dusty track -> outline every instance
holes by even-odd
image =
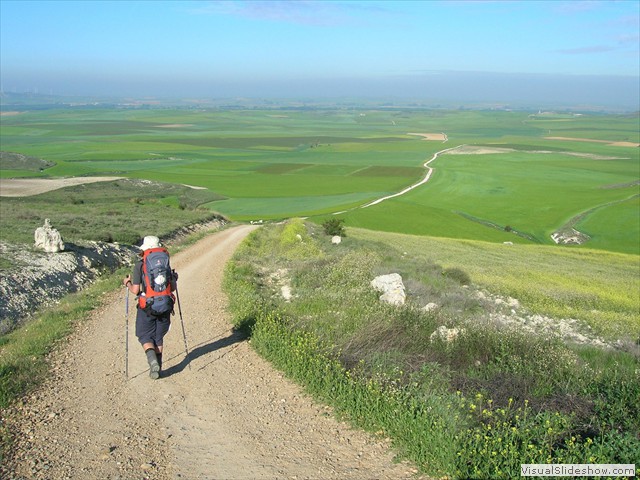
[[[190,355],[186,360],[179,315],[175,315],[173,326],[165,340],[165,373],[157,382],[148,378],[146,360],[133,334],[135,308],[131,299],[129,314],[129,379],[125,379],[125,300],[123,290],[109,297],[105,307],[93,314],[52,357],[52,374],[47,383],[17,408],[10,425],[17,434],[16,447],[0,473],[3,478],[74,479],[281,479],[410,479],[416,471],[410,465],[393,463],[387,444],[333,419],[328,408],[316,404],[252,351],[246,341],[232,332],[226,316],[226,299],[220,290],[224,265],[242,239],[255,227],[243,226],[216,233],[173,257],[173,267],[180,273],[179,292]]]

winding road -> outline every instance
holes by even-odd
[[[459,145],[457,146],[442,150],[435,153],[432,158],[425,162],[423,166],[427,169],[425,176],[422,180],[408,187],[397,193],[383,197],[371,202],[361,206],[358,208],[366,208],[380,203],[388,199],[397,197],[403,195],[412,190],[426,183],[430,178],[434,169],[428,165],[437,159],[439,155],[460,148],[465,145]]]

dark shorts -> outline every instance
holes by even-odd
[[[162,317],[153,317],[149,315],[143,310],[137,308],[136,327],[136,334],[141,344],[149,343],[153,343],[157,346],[162,346],[164,337],[168,332],[170,328],[170,313]]]

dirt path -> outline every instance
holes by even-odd
[[[376,200],[363,205],[358,208],[366,208],[380,203],[388,199],[397,197],[403,195],[412,190],[428,182],[433,172],[433,168],[428,165],[436,160],[439,155],[455,150],[459,148],[464,147],[464,145],[454,147],[445,149],[434,153],[432,157],[427,161],[423,165],[427,170],[424,178],[418,182],[408,187],[397,193],[380,198]]]
[[[220,287],[224,265],[240,241],[255,227],[243,226],[216,233],[173,257],[173,267],[180,273],[179,292],[190,355],[186,361],[180,319],[177,314],[165,344],[165,374],[157,382],[148,378],[146,360],[133,334],[134,310],[131,299],[129,318],[129,380],[125,379],[125,315],[123,290],[110,296],[105,307],[95,313],[52,358],[53,370],[48,382],[21,405],[22,420],[11,425],[18,433],[16,448],[0,472],[2,478],[73,479],[281,479],[410,479],[416,471],[408,464],[395,464],[387,444],[335,420],[328,408],[316,404],[252,351],[247,343],[232,332],[225,313],[226,301]]]

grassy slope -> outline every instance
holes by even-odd
[[[637,347],[630,347],[640,331],[637,257],[593,251],[558,249],[543,246],[499,245],[482,242],[400,235],[350,228],[340,247],[333,247],[317,228],[292,221],[285,225],[265,227],[251,236],[237,253],[227,271],[226,284],[237,326],[250,328],[254,348],[323,401],[331,403],[352,422],[390,437],[399,451],[431,474],[453,478],[514,478],[521,463],[602,463],[631,461],[640,446],[637,434],[640,390]],[[635,354],[564,345],[560,342],[504,328],[487,320],[492,307],[478,302],[457,280],[469,277],[473,287],[520,298],[525,306],[549,315],[569,311],[578,318],[599,310],[600,314],[585,319],[610,338],[623,338]],[[368,283],[378,273],[400,272],[409,292],[407,306],[399,308],[382,305]],[[456,342],[432,341],[431,335],[441,326],[464,328]],[[290,283],[294,296],[290,303],[278,298],[281,282]],[[441,306],[430,314],[419,309],[432,300]]]
[[[512,246],[479,241],[447,239],[398,234],[359,229],[349,229],[349,236],[358,239],[379,241],[390,245],[414,258],[437,263],[446,268],[460,268],[469,274],[473,283],[503,295],[518,298],[530,311],[561,318],[578,318],[586,321],[600,333],[615,338],[621,336],[635,337],[640,335],[640,299],[637,294],[640,289],[640,258],[634,255],[547,246],[517,245]]]
[[[479,155],[444,155],[431,164],[435,170],[430,180],[423,188],[366,209],[359,209],[345,214],[348,223],[372,229],[433,236],[455,237],[493,241],[511,241],[513,236],[485,226],[482,221],[503,228],[507,225],[522,233],[536,243],[553,244],[550,235],[576,215],[586,212],[593,216],[590,220],[593,234],[598,240],[594,244],[596,249],[616,232],[616,242],[609,242],[613,250],[640,253],[637,240],[640,236],[640,219],[619,212],[611,205],[628,200],[627,208],[630,214],[637,201],[638,186],[631,184],[625,187],[610,188],[606,186],[623,184],[636,177],[637,161],[627,160],[613,160],[601,161],[559,153],[540,154],[517,152],[507,154]],[[613,225],[595,214],[596,208],[607,208],[617,223]]]
[[[125,179],[116,181],[95,183],[64,188],[29,197],[2,198],[0,205],[0,240],[12,243],[32,244],[34,231],[48,218],[66,242],[82,240],[115,241],[134,244],[148,234],[164,236],[187,224],[197,223],[212,218],[215,214],[210,210],[198,207],[218,197],[207,190],[196,190],[180,185],[149,182],[139,182]]]

